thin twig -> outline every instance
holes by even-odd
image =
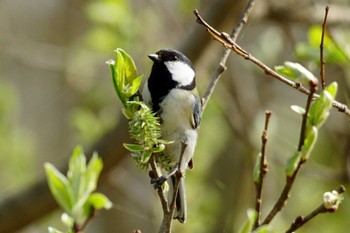
[[[157,190],[158,196],[159,196],[163,211],[164,215],[169,212],[168,202],[166,198],[165,197],[164,193],[162,189],[162,187],[158,187]],[[155,154],[151,155],[150,160],[151,169],[153,178],[159,178],[160,176],[159,172],[158,171],[155,159]]]
[[[306,125],[308,117],[308,113],[310,109],[314,94],[317,90],[318,81],[317,82],[317,79],[310,81],[310,93],[308,96],[305,112],[303,115],[303,116],[300,133],[298,148],[298,151],[301,151],[304,144],[305,138],[306,129],[307,125]]]
[[[321,205],[306,216],[305,217],[301,216],[298,216],[291,225],[289,229],[285,232],[288,233],[292,233],[294,232],[301,227],[306,223],[315,217],[319,214],[324,213],[331,213],[335,211],[334,209],[327,209],[323,203]],[[344,193],[345,192],[345,188],[342,186],[338,188],[337,192],[340,194]]]
[[[172,225],[174,212],[176,208],[176,201],[181,180],[183,178],[183,174],[181,170],[181,166],[184,152],[187,146],[188,145],[182,142],[181,143],[181,150],[178,165],[177,170],[175,174],[175,183],[173,189],[173,194],[172,199],[168,207],[168,202],[166,202],[166,212],[163,207],[163,218],[162,223],[159,230],[159,233],[170,233],[172,229]],[[158,188],[158,192],[159,194],[159,189],[162,190],[160,189],[162,188]],[[164,193],[163,196],[164,198]],[[163,201],[162,204],[163,206]]]
[[[222,44],[223,46],[232,50],[239,55],[255,64],[264,70],[265,74],[274,78],[305,94],[309,95],[310,91],[300,84],[292,81],[279,74],[270,68],[262,62],[244,50],[234,41],[230,37],[227,33],[221,33],[212,27],[202,18],[196,9],[194,12],[197,18],[197,22],[202,25],[203,25],[213,38]],[[346,105],[341,103],[337,101],[333,101],[332,105],[339,111],[346,114],[350,119],[350,110]],[[318,98],[320,95],[314,94],[312,99]]]
[[[265,219],[262,224],[268,224],[271,222],[278,212],[280,212],[287,202],[290,196],[291,189],[294,183],[296,177],[301,167],[306,161],[307,160],[300,159],[297,165],[297,167],[292,174],[286,177],[286,183],[277,201]],[[304,144],[305,138],[306,124],[308,115],[313,97],[317,89],[317,82],[312,82],[311,80],[310,85],[310,92],[308,96],[305,112],[303,115],[303,118],[301,127],[301,131],[299,139],[298,151],[301,151]]]
[[[260,160],[259,165],[260,163],[260,171],[259,178],[258,182],[255,183],[256,190],[255,209],[258,214],[258,217],[254,225],[254,229],[255,229],[259,226],[260,222],[261,214],[262,194],[263,183],[264,179],[265,176],[268,171],[268,165],[266,157],[266,146],[268,138],[267,133],[268,128],[269,126],[270,118],[272,113],[270,111],[266,111],[265,114],[265,124],[261,139],[262,141],[261,153]]]
[[[202,112],[203,112],[215,88],[218,81],[223,73],[226,69],[226,65],[225,65],[230,54],[230,49],[226,48],[223,52],[218,66],[212,77],[205,94],[204,95],[202,99]],[[247,23],[248,17],[253,8],[254,4],[255,4],[255,0],[249,0],[237,24],[233,29],[230,35],[230,36],[234,42],[237,38],[240,32],[244,25],[245,24]]]
[[[329,6],[326,6],[325,11],[324,19],[322,25],[322,32],[320,46],[320,63],[321,67],[320,71],[321,83],[322,89],[324,89],[326,85],[325,76],[325,68],[324,51],[324,37],[326,29],[326,25],[329,8]]]

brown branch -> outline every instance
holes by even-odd
[[[268,138],[267,133],[268,128],[269,126],[270,118],[272,113],[270,111],[266,111],[265,114],[265,126],[262,135],[261,139],[262,141],[261,154],[259,163],[260,165],[260,170],[259,179],[255,184],[256,190],[255,209],[258,214],[258,216],[254,225],[254,229],[255,229],[259,226],[260,222],[261,214],[262,194],[263,183],[264,179],[265,176],[268,171],[268,165],[266,157],[266,146]]]
[[[162,207],[164,215],[169,212],[168,201],[167,201],[163,192],[162,187],[157,187],[157,191]],[[155,155],[153,153],[150,158],[150,164],[152,173],[151,178],[156,179],[160,177],[161,175],[159,174],[155,159]]]
[[[301,227],[306,223],[318,215],[322,213],[331,213],[335,211],[337,209],[327,209],[323,203],[321,205],[306,216],[305,217],[301,216],[298,216],[293,222],[290,227],[286,232],[287,233],[292,233],[294,232]],[[337,189],[338,194],[341,194],[345,192],[345,188],[342,186]]]
[[[197,22],[205,27],[207,32],[216,40],[222,44],[225,47],[230,49],[239,55],[255,64],[264,70],[265,74],[276,79],[305,94],[309,95],[311,92],[299,83],[294,82],[277,73],[255,57],[244,50],[234,41],[230,38],[228,34],[223,32],[221,33],[212,27],[202,18],[196,9],[194,12],[197,18]],[[339,111],[345,113],[350,119],[350,110],[346,105],[341,103],[337,101],[333,101],[332,106]],[[314,93],[313,98],[317,98],[320,96]]]
[[[288,175],[286,178],[286,183],[283,190],[280,195],[277,201],[265,219],[262,224],[268,224],[271,222],[278,212],[280,212],[287,202],[290,197],[290,193],[296,177],[301,167],[306,161],[305,159],[300,159],[297,165],[297,168],[294,170],[292,175]],[[298,151],[300,152],[301,151],[304,144],[305,138],[306,126],[308,115],[311,105],[314,94],[316,92],[317,88],[317,82],[310,81],[310,93],[309,93],[306,105],[305,112],[303,115],[303,118],[301,127],[301,131],[299,139]]]
[[[202,112],[203,112],[216,86],[216,85],[224,71],[226,70],[226,65],[225,65],[230,54],[230,49],[226,48],[223,52],[218,66],[212,77],[207,89],[202,99]],[[252,10],[254,6],[255,2],[255,0],[249,0],[242,14],[240,19],[237,23],[237,24],[233,29],[230,35],[230,36],[234,42],[237,38],[240,32],[244,25],[245,24],[247,23],[248,17]],[[198,12],[196,9],[194,12]]]
[[[306,129],[307,125],[308,113],[310,109],[314,94],[317,90],[317,87],[318,83],[316,78],[315,80],[311,81],[310,82],[310,93],[308,96],[305,112],[303,115],[303,116],[300,133],[298,148],[298,151],[301,151],[304,144],[305,138]]]
[[[326,85],[325,76],[325,68],[324,51],[324,37],[326,29],[326,25],[329,8],[329,6],[326,6],[325,11],[324,19],[323,21],[322,28],[322,32],[320,46],[320,63],[321,67],[320,71],[321,83],[322,89],[324,89]]]
[[[181,180],[184,176],[181,170],[181,166],[184,152],[187,146],[188,145],[182,142],[181,143],[181,150],[178,165],[177,170],[175,173],[175,183],[173,189],[173,194],[172,199],[169,205],[168,206],[168,201],[165,200],[164,194],[161,187],[158,188],[158,194],[160,197],[162,203],[163,211],[163,218],[159,231],[159,233],[170,233],[172,229],[172,225],[174,212],[176,208],[176,201]],[[151,162],[152,170],[152,171],[156,171],[156,165],[155,160],[153,154],[152,156],[153,158]],[[157,172],[157,177],[158,179],[159,175]]]

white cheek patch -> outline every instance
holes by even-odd
[[[192,83],[193,79],[194,79],[195,73],[193,69],[185,63],[177,61],[171,61],[169,62],[165,62],[165,64],[167,67],[170,73],[172,73],[172,78],[173,76],[174,81],[178,82],[181,86],[186,86]]]

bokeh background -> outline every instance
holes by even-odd
[[[178,0],[161,1],[153,0],[0,0],[0,217],[0,232],[45,233],[49,225],[64,230],[60,220],[61,211],[57,209],[45,183],[43,163],[48,161],[65,172],[68,159],[75,145],[83,145],[88,155],[95,149],[104,160],[105,167],[98,190],[105,193],[114,203],[112,210],[102,211],[89,225],[86,232],[130,232],[140,228],[144,233],[157,232],[161,219],[161,209],[156,193],[151,186],[146,172],[136,169],[122,143],[128,141],[127,123],[120,114],[120,105],[112,86],[106,61],[114,58],[114,48],[123,48],[134,58],[139,73],[147,76],[151,68],[151,62],[146,55],[165,47],[176,48],[184,52],[195,63],[199,93],[203,95],[222,55],[223,47],[209,37],[201,26],[196,23],[192,10],[197,8],[206,20],[221,31],[231,32],[240,16],[246,0]],[[189,213],[187,224],[174,223],[175,232],[201,232],[205,233],[236,232],[246,219],[246,209],[254,207],[254,186],[252,180],[252,168],[259,149],[265,110],[273,111],[269,132],[268,151],[269,169],[263,195],[263,216],[269,211],[284,185],[284,165],[298,143],[301,117],[289,109],[291,105],[306,105],[306,96],[283,84],[266,76],[259,68],[232,53],[227,64],[227,70],[220,81],[204,114],[194,161],[195,170],[186,174]],[[290,61],[299,61],[318,76],[320,67],[311,59],[318,56],[318,48],[311,49],[307,46],[311,27],[321,25],[325,6],[329,4],[328,30],[344,53],[343,58],[326,63],[327,82],[338,81],[339,87],[338,100],[349,105],[350,75],[349,57],[350,51],[350,3],[346,0],[322,1],[300,0],[268,1],[257,1],[248,22],[237,39],[238,44],[271,67]],[[350,134],[348,117],[334,110],[329,119],[320,132],[319,139],[310,160],[302,169],[292,190],[292,196],[286,207],[272,223],[274,232],[284,232],[297,215],[305,215],[321,204],[323,193],[336,188],[341,184],[349,189]],[[299,232],[348,232],[350,215],[350,198],[347,192],[344,200],[337,213],[321,215],[303,227]],[[302,59],[297,51],[306,47],[310,60]]]

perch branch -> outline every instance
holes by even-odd
[[[230,37],[227,33],[223,32],[219,32],[211,26],[202,18],[197,10],[195,10],[194,13],[197,18],[197,22],[205,27],[207,32],[216,40],[222,44],[225,47],[233,51],[237,54],[250,61],[258,66],[264,70],[265,74],[278,80],[286,84],[302,93],[309,95],[310,91],[300,84],[292,81],[279,74],[249,53],[243,49],[234,41]],[[346,105],[341,103],[337,101],[333,101],[332,105],[339,111],[346,114],[350,119],[350,110]],[[320,96],[314,93],[313,99]]]

